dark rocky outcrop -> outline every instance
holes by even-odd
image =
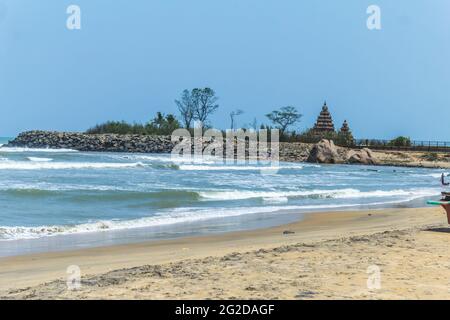
[[[313,145],[311,144],[296,142],[281,142],[279,150],[280,158],[281,161],[294,162],[303,162],[307,160],[310,154]]]
[[[16,147],[66,149],[71,149],[81,151],[114,152],[151,153],[170,153],[176,144],[172,142],[170,136],[125,135],[113,134],[91,134],[47,131],[28,131],[20,134],[5,147]],[[378,164],[373,154],[370,149],[354,150],[338,147],[330,140],[323,139],[315,145],[295,142],[283,142],[279,144],[280,161],[301,162],[306,161],[316,163],[325,163]],[[204,147],[211,142],[203,141]]]
[[[28,131],[20,134],[13,140],[8,143],[7,147],[49,148],[59,149],[64,148],[82,151],[97,151],[120,152],[153,153],[170,153],[174,145],[170,136],[123,135],[113,134],[90,134],[62,132],[40,131]]]
[[[171,140],[170,136],[121,135],[117,134],[92,134],[61,132],[45,131],[28,131],[20,134],[13,140],[5,147],[50,148],[59,149],[63,148],[84,151],[115,152],[154,153],[170,153],[175,145]],[[308,158],[312,145],[303,143],[290,143],[284,142],[280,144],[280,160],[285,161],[304,161]],[[209,143],[205,142],[205,145]]]

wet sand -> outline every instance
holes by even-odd
[[[0,297],[10,299],[205,299],[252,299],[415,299],[450,298],[450,229],[441,208],[434,207],[414,209],[388,209],[350,212],[331,212],[310,214],[302,221],[273,228],[163,241],[157,241],[88,249],[0,258]],[[67,266],[78,265],[81,271],[81,288],[77,290],[68,290],[66,282],[67,276]]]

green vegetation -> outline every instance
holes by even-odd
[[[124,134],[145,134],[145,130],[144,125],[140,124],[130,124],[124,121],[108,121],[102,124],[98,124],[93,127],[88,129],[85,133],[92,134],[103,134],[107,133]]]
[[[103,134],[107,133],[114,134],[130,134],[153,135],[170,135],[175,130],[181,127],[179,121],[171,114],[165,115],[160,112],[158,112],[154,119],[144,125],[135,123],[134,124],[130,124],[124,121],[117,122],[113,121],[109,121],[105,123],[97,125],[87,130],[86,133],[93,134]]]
[[[336,145],[343,146],[354,146],[354,140],[353,136],[350,131],[349,133],[341,132],[335,132],[337,131],[329,132],[324,132],[319,135],[312,129],[308,129],[298,134],[295,131],[285,134],[281,140],[289,142],[316,143],[323,139],[333,140]]]
[[[410,147],[411,145],[411,141],[409,137],[400,136],[392,140],[388,143],[389,146],[402,147]]]
[[[154,135],[170,135],[175,130],[183,126],[188,129],[191,129],[194,120],[199,121],[204,128],[208,126],[208,118],[220,107],[217,103],[218,97],[213,89],[207,87],[205,88],[195,88],[190,91],[186,89],[182,93],[180,99],[175,101],[179,111],[182,124],[177,120],[175,115],[170,114],[166,115],[158,111],[155,118],[146,124],[135,123],[131,124],[124,121],[109,121],[95,126],[87,130],[86,133],[93,134],[131,134]]]

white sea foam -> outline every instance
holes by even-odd
[[[199,194],[203,199],[208,200],[222,201],[225,200],[240,200],[256,198],[263,198],[264,201],[268,201],[268,199],[279,199],[283,202],[285,198],[305,197],[312,198],[316,197],[321,198],[346,199],[357,198],[368,198],[391,197],[406,197],[409,199],[412,197],[422,197],[435,195],[439,193],[437,189],[423,189],[401,190],[394,190],[386,191],[378,190],[365,192],[355,189],[334,189],[330,190],[316,190],[294,191],[246,191],[242,190],[224,191],[199,192]]]
[[[179,223],[193,222],[217,218],[238,216],[247,214],[268,213],[281,210],[279,207],[251,207],[249,208],[233,208],[221,209],[217,208],[213,210],[200,208],[180,208],[174,209],[169,212],[161,212],[155,216],[131,220],[105,220],[73,225],[40,226],[34,227],[18,227],[0,226],[0,241],[24,239],[32,239],[50,236],[83,233],[89,233],[103,231],[123,230],[128,229],[158,226],[169,225]],[[281,208],[286,210],[299,208],[293,206]]]
[[[442,174],[442,172],[438,173],[434,173],[428,174],[426,175],[434,178],[441,178]],[[445,177],[449,176],[450,174],[450,173],[446,172],[443,172]]]
[[[303,165],[280,166],[249,166],[251,165],[233,166],[228,165],[220,166],[214,166],[192,165],[180,165],[179,168],[180,170],[191,171],[268,171],[286,169],[298,170],[303,169]]]
[[[40,170],[44,169],[51,170],[76,169],[95,169],[120,168],[141,167],[145,166],[142,162],[132,163],[124,163],[92,162],[93,163],[87,162],[36,162],[14,161],[8,161],[6,162],[0,162],[0,170]]]
[[[27,157],[27,159],[33,162],[49,162],[54,160],[51,158],[35,157]]]
[[[16,190],[21,191],[113,191],[117,191],[132,192],[137,190],[132,186],[128,187],[109,185],[98,185],[94,184],[90,185],[86,184],[75,184],[53,183],[40,182],[28,183],[19,183],[11,181],[0,181],[0,190],[5,191],[12,191]]]
[[[32,152],[37,153],[35,152],[44,153],[67,153],[78,152],[77,150],[69,149],[61,149],[41,148],[36,148],[16,147],[0,147],[0,153],[19,153]]]
[[[161,156],[139,155],[124,155],[119,157],[122,159],[128,159],[128,160],[160,162],[180,163],[189,164],[189,163],[194,164],[214,164],[218,162],[222,161],[222,159],[214,157],[188,157],[166,156]]]
[[[262,198],[265,204],[266,203],[275,203],[279,204],[284,203],[288,203],[289,200],[288,197],[281,196],[279,197],[264,197]]]

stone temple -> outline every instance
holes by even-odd
[[[349,128],[347,120],[344,120],[343,124],[340,130],[341,133],[348,134],[350,133],[350,128]]]
[[[332,118],[325,101],[321,111],[316,122],[313,129],[315,133],[319,134],[322,133],[333,132],[336,130],[335,129]]]

